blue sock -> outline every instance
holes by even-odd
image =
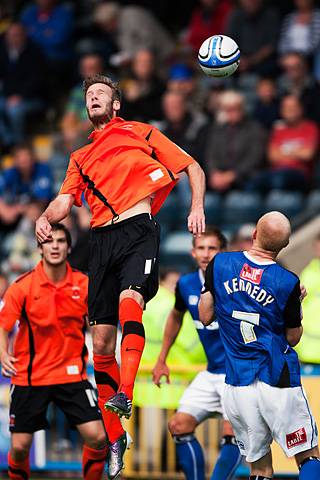
[[[235,442],[234,437],[230,436],[225,436],[222,441],[222,447],[211,477],[211,480],[228,480],[234,478],[234,474],[237,467],[241,460],[241,455],[238,447]]]
[[[178,463],[185,475],[186,480],[205,480],[205,465],[203,452],[200,444],[193,434],[187,434],[185,435],[175,435],[174,438],[176,445],[176,450]]]
[[[315,457],[310,457],[306,459],[305,459],[300,466],[299,479],[300,480],[316,480],[320,479],[320,462],[319,458]]]

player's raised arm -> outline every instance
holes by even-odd
[[[182,326],[184,312],[179,311],[173,307],[168,316],[165,328],[162,346],[157,362],[152,372],[153,378],[153,383],[155,383],[159,388],[160,386],[161,377],[166,377],[167,383],[170,383],[169,374],[170,376],[170,371],[166,363],[166,360],[170,350],[175,341],[180,330]]]
[[[66,217],[69,213],[74,203],[74,196],[70,194],[59,194],[49,205],[43,213],[38,219],[36,223],[35,233],[38,241],[41,243],[45,242],[51,238],[51,224],[57,223]]]

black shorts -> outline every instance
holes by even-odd
[[[92,421],[101,420],[101,414],[97,404],[96,394],[92,386],[89,381],[82,381],[78,382],[54,385],[48,386],[25,386],[11,385],[10,421],[9,425],[11,433],[32,433],[36,431],[49,428],[50,426],[46,416],[48,405],[52,402],[62,410],[73,428],[78,425]]]
[[[118,325],[119,294],[124,290],[131,289],[141,293],[146,303],[156,294],[159,284],[159,251],[160,227],[150,214],[140,214],[115,224],[97,228],[91,230],[89,268],[89,294],[88,298],[89,320],[90,325],[103,324]]]

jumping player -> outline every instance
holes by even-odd
[[[299,468],[299,480],[315,480],[320,478],[320,466],[316,425],[302,386],[298,357],[293,348],[300,340],[302,333],[301,318],[300,283],[297,276],[276,263],[276,256],[289,243],[290,224],[287,218],[278,212],[272,212],[261,217],[253,234],[253,247],[247,252],[218,253],[210,263],[206,271],[204,291],[199,304],[200,319],[205,326],[210,325],[214,317],[219,322],[220,332],[226,355],[226,386],[224,394],[225,409],[234,429],[239,448],[251,466],[251,480],[269,480],[273,477],[272,459],[270,446],[274,438],[289,458],[294,455]]]
[[[107,453],[107,440],[100,412],[98,408],[94,391],[86,376],[86,366],[87,352],[84,335],[87,315],[87,293],[88,281],[87,276],[77,271],[73,271],[67,261],[67,256],[71,248],[71,239],[69,231],[60,223],[53,227],[50,240],[39,247],[42,255],[42,261],[31,271],[18,278],[8,289],[3,300],[3,306],[0,313],[0,355],[3,375],[11,377],[10,429],[11,433],[11,448],[8,455],[9,479],[26,480],[30,477],[29,454],[34,431],[49,428],[46,416],[48,405],[52,401],[64,412],[72,426],[77,428],[84,440],[83,455],[83,478],[87,480],[101,480]],[[8,350],[8,334],[19,319],[19,327],[12,355]]]
[[[162,348],[156,365],[153,371],[153,382],[160,387],[160,381],[162,376],[166,377],[168,383],[170,373],[166,360],[170,350],[181,328],[185,311],[189,310],[203,346],[208,360],[207,370],[199,373],[182,396],[178,410],[169,421],[169,429],[175,441],[178,461],[184,473],[187,480],[205,480],[205,465],[203,451],[194,433],[196,428],[201,422],[210,417],[223,414],[222,395],[225,379],[225,357],[217,322],[205,328],[199,320],[198,304],[204,281],[204,273],[209,262],[216,254],[226,248],[226,239],[218,229],[207,227],[205,233],[193,239],[192,255],[198,266],[198,270],[190,274],[184,275],[179,279],[176,289],[176,299],[174,307],[168,317],[165,329]],[[212,480],[226,480],[231,478],[241,458],[230,423],[225,419],[223,423],[221,449],[220,454],[211,477]]]
[[[93,125],[92,142],[72,154],[65,180],[57,197],[37,221],[36,234],[40,242],[46,242],[51,237],[51,225],[63,219],[69,212],[73,204],[80,206],[83,191],[92,213],[89,270],[89,321],[93,328],[93,343],[95,376],[99,394],[99,407],[108,409],[103,416],[110,443],[110,458],[109,477],[117,476],[123,465],[123,456],[127,442],[125,433],[117,415],[131,417],[133,388],[145,340],[142,316],[144,306],[155,294],[158,288],[158,269],[159,227],[153,218],[178,179],[177,173],[185,171],[189,178],[192,194],[191,208],[188,220],[188,228],[195,235],[202,233],[205,228],[203,201],[205,186],[204,174],[197,162],[153,127],[139,122],[127,121],[117,117],[120,107],[120,90],[110,79],[99,74],[84,81],[84,90],[88,115]],[[122,327],[121,363],[120,372],[114,354],[118,320]]]

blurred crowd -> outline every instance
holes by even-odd
[[[224,198],[234,190],[265,195],[275,190],[294,192],[304,195],[320,187],[318,154],[320,111],[320,7],[315,0],[291,0],[279,2],[267,0],[186,0],[153,2],[149,0],[123,1],[84,0],[76,1],[40,0],[2,0],[0,6],[0,238],[0,268],[15,275],[29,269],[39,257],[32,231],[35,218],[58,191],[68,163],[70,152],[86,143],[91,127],[87,118],[82,89],[82,80],[87,76],[103,71],[119,82],[123,93],[121,114],[124,118],[151,123],[198,160],[206,172],[208,191]],[[228,80],[206,77],[197,66],[197,52],[202,42],[212,34],[228,34],[238,43],[241,51],[241,60],[238,72]],[[72,231],[75,245],[73,262],[76,267],[86,269],[86,245],[90,218],[85,206],[76,210],[68,221]],[[187,205],[189,198],[182,178],[176,193],[182,205]]]

